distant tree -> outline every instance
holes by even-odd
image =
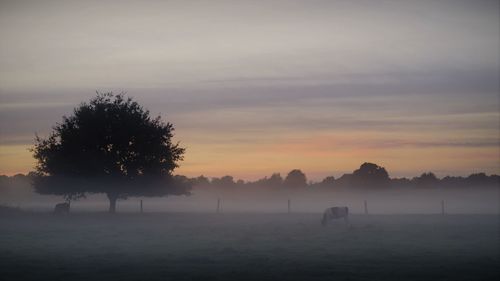
[[[449,188],[464,187],[466,183],[464,178],[462,177],[446,176],[440,180],[441,184],[441,185]]]
[[[335,185],[340,188],[347,188],[351,186],[353,179],[353,175],[351,174],[343,174],[342,176],[335,180]]]
[[[351,184],[361,187],[386,187],[389,185],[390,179],[387,171],[382,167],[372,163],[363,163],[360,168],[354,171],[352,175]]]
[[[491,186],[496,188],[500,188],[500,175],[490,175],[489,177],[491,182]]]
[[[331,187],[335,186],[335,178],[333,176],[329,176],[325,178],[324,178],[320,184],[320,186],[325,187]]]
[[[280,174],[281,173],[273,173],[268,179],[266,185],[270,187],[280,187],[283,183],[283,179]]]
[[[211,183],[213,186],[226,187],[232,187],[235,185],[234,178],[231,176],[227,175],[220,178],[213,178],[211,182]]]
[[[250,183],[258,187],[267,187],[271,188],[276,187],[280,187],[283,183],[283,179],[279,173],[274,173],[270,176],[272,177],[265,177],[256,181],[257,182]]]
[[[4,175],[0,176],[0,196],[3,202],[18,202],[21,200],[25,200],[31,197],[33,192],[32,181],[32,174],[25,175],[21,174],[17,174],[9,177]]]
[[[0,178],[0,192],[1,192],[6,189],[7,189],[7,188],[9,184],[9,177],[5,175],[1,175]]]
[[[406,178],[394,178],[390,180],[390,183],[392,187],[397,187],[395,188],[402,187],[410,187],[411,185],[411,180]]]
[[[412,181],[416,187],[434,187],[438,185],[439,184],[439,180],[435,175],[434,173],[430,172],[426,173],[423,173],[421,176],[413,178]]]
[[[193,180],[183,175],[174,175],[172,179],[173,179],[172,182],[177,186],[187,187],[191,188],[193,185]]]
[[[290,171],[286,177],[283,183],[284,187],[297,188],[306,187],[307,185],[307,180],[306,176],[302,171],[298,169],[293,169],[295,170]]]
[[[188,194],[189,186],[185,186],[185,181],[177,182],[172,176],[173,170],[178,167],[178,162],[182,160],[185,149],[172,142],[174,128],[171,123],[164,123],[160,117],[152,118],[148,111],[130,98],[125,98],[123,94],[115,95],[111,93],[102,94],[98,93],[96,97],[74,109],[73,115],[69,117],[64,116],[62,122],[57,124],[48,138],[44,139],[37,136],[32,150],[37,163],[34,184],[36,193],[62,195],[67,199],[76,199],[88,193],[105,193],[110,201],[109,212],[115,213],[117,199],[124,199],[130,196],[156,196]]]
[[[209,179],[206,177],[202,175],[198,177],[192,179],[192,186],[208,186],[210,183]]]
[[[498,180],[495,180],[494,176],[488,176],[484,173],[476,173],[470,175],[466,178],[465,179],[465,184],[469,186],[483,186],[494,185],[498,184]]]

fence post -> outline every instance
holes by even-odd
[[[140,213],[143,213],[143,200],[140,200]]]
[[[292,213],[291,212],[291,201],[292,200],[288,199],[288,206],[287,211],[288,209],[288,214]]]
[[[220,198],[218,198],[217,201],[217,206],[216,213],[220,213]]]
[[[441,214],[444,215],[445,215],[445,201],[443,200],[441,200]]]
[[[367,215],[368,213],[367,202],[368,201],[364,200],[364,214]]]

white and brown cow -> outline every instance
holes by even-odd
[[[324,211],[323,216],[321,222],[322,225],[325,226],[331,221],[337,219],[344,218],[345,223],[348,224],[348,217],[349,211],[348,207],[330,207],[332,208],[328,208]]]

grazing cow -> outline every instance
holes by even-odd
[[[55,205],[54,213],[57,214],[65,214],[69,213],[70,209],[70,203],[59,203]]]
[[[335,219],[344,218],[345,223],[347,224],[348,222],[348,214],[349,212],[348,207],[330,207],[332,208],[327,208],[324,212],[321,222],[322,225],[325,226],[331,221]]]

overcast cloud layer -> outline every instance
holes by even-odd
[[[301,168],[316,178],[352,170],[363,161],[372,161],[385,165],[397,175],[414,175],[429,169],[445,174],[462,174],[477,171],[498,172],[499,84],[499,1],[251,1],[0,1],[0,173],[24,172],[31,169],[32,161],[26,149],[31,144],[35,131],[45,136],[52,126],[80,102],[90,99],[96,91],[125,91],[156,114],[160,114],[177,127],[177,138],[189,148],[182,172],[190,175],[203,174],[214,176],[233,174],[246,179],[277,171],[283,173],[292,168]]]

